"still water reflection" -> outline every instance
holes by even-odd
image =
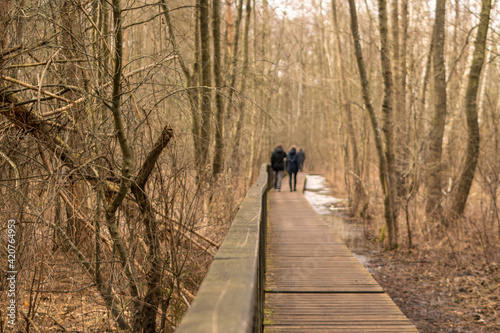
[[[346,200],[333,197],[324,177],[317,175],[307,175],[304,195],[315,210],[327,223],[353,253],[358,260],[364,265],[368,254],[375,249],[376,245],[365,238],[363,225],[354,223],[349,223],[340,215],[341,211],[337,207]]]

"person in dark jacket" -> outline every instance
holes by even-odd
[[[298,154],[299,164],[299,170],[302,171],[303,171],[304,162],[306,157],[306,156],[302,148],[300,148],[297,154]]]
[[[292,145],[287,155],[286,160],[286,168],[289,175],[289,179],[290,191],[296,191],[297,175],[297,174],[299,170],[299,160],[295,145]],[[292,185],[292,177],[293,179],[293,188]]]
[[[286,154],[282,148],[282,144],[278,144],[272,153],[271,158],[271,166],[274,172],[274,189],[280,191],[282,182],[283,174],[285,167],[285,163],[284,159],[286,158]]]

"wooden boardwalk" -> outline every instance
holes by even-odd
[[[401,333],[418,332],[411,323],[336,235],[313,209],[302,194],[304,175],[299,173],[297,192],[290,192],[286,178],[281,192],[271,191],[268,198],[268,224],[264,321],[264,333],[276,332],[397,332]]]

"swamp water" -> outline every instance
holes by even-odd
[[[359,224],[349,223],[339,214],[343,211],[343,207],[347,200],[333,197],[323,176],[317,175],[307,175],[304,192],[306,198],[315,210],[338,236],[351,251],[358,260],[364,265],[367,263],[368,257],[371,252],[376,249],[376,245],[365,238],[363,226]]]

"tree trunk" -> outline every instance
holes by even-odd
[[[258,114],[256,103],[252,103],[252,109],[250,123],[251,133],[248,141],[250,151],[248,161],[248,175],[246,178],[246,183],[245,188],[251,187],[253,180],[255,167],[256,153],[258,142],[260,142],[262,135],[257,135],[257,129],[263,129],[263,123],[260,119],[261,113]],[[257,18],[256,1],[253,1],[252,5],[253,21],[253,57],[251,63],[253,64],[252,69],[251,90],[255,100],[259,100],[259,93],[258,95],[259,88],[258,77],[262,77],[261,68],[262,61],[257,62],[258,56],[258,43]]]
[[[2,31],[0,38],[0,52],[7,48],[7,46],[9,42],[8,38],[8,34],[6,33],[9,21],[9,0],[0,0],[0,31]]]
[[[200,169],[204,175],[208,171],[206,167],[208,164],[208,158],[210,142],[211,114],[212,110],[211,105],[211,67],[209,17],[209,7],[208,0],[199,0],[199,21],[200,27],[201,65],[201,83],[202,87],[201,102],[201,120],[202,120],[200,132]]]
[[[392,9],[392,22],[394,73],[395,91],[394,101],[395,107],[394,113],[395,125],[395,131],[394,136],[396,144],[395,149],[395,160],[396,186],[398,202],[400,202],[401,198],[405,197],[407,192],[407,182],[409,170],[409,137],[408,116],[406,108],[406,52],[408,24],[408,0],[403,0],[401,6],[401,32],[399,17],[400,11],[399,0],[393,0]]]
[[[235,24],[235,28],[234,37],[231,50],[229,57],[228,71],[230,80],[229,87],[227,102],[225,113],[226,117],[225,122],[225,129],[234,128],[235,122],[235,114],[233,114],[234,104],[233,98],[236,88],[236,84],[238,57],[238,45],[239,47],[241,25],[243,14],[243,6],[244,0],[239,0],[239,4],[237,4],[237,16]],[[233,170],[237,170],[238,166],[238,162],[231,158],[228,164],[228,168]],[[228,136],[234,134],[232,130]],[[232,153],[232,158],[234,153]]]
[[[403,144],[401,140],[401,129],[403,124],[399,123],[399,120],[406,120],[402,107],[402,103],[401,99],[404,95],[401,85],[401,67],[400,41],[399,18],[399,0],[392,0],[391,25],[392,41],[392,70],[394,86],[394,98],[393,105],[395,106],[394,111],[394,118],[398,120],[398,124],[396,124],[394,136],[397,140],[398,144],[396,150],[398,153]],[[398,169],[398,175],[401,170]],[[395,156],[399,158],[399,155]]]
[[[397,247],[398,228],[396,219],[397,213],[397,209],[395,201],[395,188],[394,183],[396,185],[394,161],[394,151],[393,116],[393,81],[391,69],[391,60],[389,56],[388,18],[387,15],[387,4],[386,0],[378,0],[379,14],[379,24],[381,43],[381,64],[384,87],[384,95],[382,105],[382,112],[384,116],[384,125],[383,130],[385,137],[385,151],[387,171],[386,184],[388,190],[385,199],[385,216],[388,235],[388,242],[389,248]]]
[[[465,98],[465,110],[467,121],[468,140],[464,166],[457,184],[453,192],[453,200],[450,213],[455,216],[459,216],[463,213],[472,183],[478,159],[480,138],[477,108],[477,95],[481,71],[484,63],[486,39],[489,25],[491,8],[491,0],[482,0],[482,4],[479,24],[474,47],[474,52]]]
[[[70,2],[64,2],[60,9],[61,23],[61,37],[62,55],[67,59],[76,59],[77,55],[75,43],[81,36],[78,26],[78,18],[77,7]],[[77,246],[83,235],[82,224],[77,217],[74,207],[81,207],[80,198],[84,198],[86,194],[82,192],[76,181],[65,186],[67,191],[72,194],[72,206],[66,205],[67,224],[66,229],[66,233]],[[81,86],[82,76],[78,69],[78,66],[73,62],[69,62],[62,65],[62,74],[64,85],[77,87]],[[86,120],[81,106],[76,106],[71,109],[71,115],[75,122],[79,123]],[[70,135],[66,141],[68,145],[76,150],[80,149],[78,145],[82,138],[75,135]],[[65,96],[70,100],[75,100],[75,94],[70,90]]]
[[[116,212],[125,198],[130,187],[130,179],[132,171],[134,159],[131,147],[125,131],[123,120],[121,105],[122,92],[121,87],[123,64],[123,37],[121,4],[121,0],[113,0],[113,23],[115,42],[114,55],[113,86],[111,99],[112,103],[109,107],[112,111],[115,128],[115,132],[122,152],[122,166],[119,189],[106,208],[105,216],[109,232],[120,258],[121,264],[128,279],[129,288],[132,298],[132,315],[134,319],[132,326],[132,331],[138,331],[140,323],[141,303],[139,299],[139,291],[136,278],[133,273],[128,252],[123,238],[119,231],[118,224],[116,217]]]
[[[445,33],[445,14],[446,0],[437,0],[436,5],[436,15],[433,36],[433,54],[432,58],[434,77],[434,113],[429,140],[428,156],[427,161],[428,171],[426,179],[426,185],[427,189],[426,198],[426,214],[428,219],[441,216],[442,211],[441,203],[442,195],[441,189],[442,181],[442,165],[441,163],[443,139],[447,106],[446,75],[444,57]]]
[[[245,22],[243,36],[243,54],[242,73],[242,77],[240,89],[240,94],[243,95],[246,89],[246,78],[248,73],[249,61],[249,35],[251,16],[251,0],[246,0]],[[239,117],[237,121],[234,139],[234,145],[232,155],[232,161],[239,161],[240,148],[240,144],[242,133],[242,128],[245,116],[245,111],[244,109],[245,105],[245,101],[244,97],[241,97],[239,105]],[[236,170],[238,167],[238,163],[235,166]]]
[[[172,23],[168,6],[166,0],[161,0],[164,15],[167,25],[169,33],[169,38],[172,44],[173,50],[177,57],[186,81],[188,90],[187,91],[190,105],[192,120],[191,132],[193,137],[194,155],[195,163],[199,171],[201,164],[201,142],[200,138],[199,107],[200,103],[199,94],[199,89],[194,88],[198,85],[199,79],[200,38],[199,27],[199,0],[196,1],[195,28],[195,36],[194,41],[195,47],[194,56],[193,73],[190,72],[179,50],[175,36],[175,30]]]
[[[215,86],[216,90],[215,95],[216,117],[215,130],[215,147],[212,172],[214,177],[218,175],[223,169],[223,155],[224,151],[223,132],[224,121],[223,114],[223,102],[221,88],[222,90],[222,68],[221,64],[222,60],[221,53],[220,30],[220,0],[213,0],[212,26],[212,30],[214,50],[214,66],[213,64]]]
[[[356,9],[354,0],[349,0],[350,13],[351,17],[351,29],[353,37],[354,46],[363,94],[363,99],[370,118],[371,123],[374,134],[379,161],[379,175],[384,197],[385,221],[387,225],[392,224],[392,208],[389,193],[390,189],[388,186],[388,171],[384,149],[380,131],[370,95],[369,83],[363,57],[361,46]]]
[[[230,81],[229,85],[228,100],[225,113],[226,115],[226,128],[230,128],[233,125],[230,121],[233,116],[233,98],[234,92],[236,85],[236,75],[238,59],[238,49],[240,37],[240,30],[243,13],[243,4],[244,0],[240,0],[237,9],[237,17],[235,25],[234,39],[232,45],[231,51],[229,55],[230,57],[229,69]],[[233,165],[228,166],[233,168]]]
[[[132,184],[131,190],[141,211],[146,236],[145,239],[148,249],[147,258],[149,266],[146,276],[147,282],[147,289],[145,293],[143,309],[141,321],[144,332],[156,332],[156,321],[158,310],[160,306],[161,294],[160,284],[163,264],[161,253],[160,243],[158,239],[159,230],[155,212],[150,200],[146,194],[146,183],[162,152],[174,135],[173,129],[167,125],[164,129],[146,158],[139,173]]]
[[[431,40],[427,54],[425,66],[424,71],[422,77],[422,87],[419,98],[420,98],[419,103],[420,108],[418,110],[418,115],[415,115],[417,119],[423,118],[424,113],[425,115],[427,100],[427,87],[429,83],[432,69],[432,58],[435,41],[435,29],[433,28],[432,36]],[[422,133],[425,127],[423,121],[416,121],[415,128],[416,134]]]
[[[352,209],[354,214],[361,214],[361,216],[365,216],[368,208],[365,191],[363,187],[358,155],[357,142],[355,134],[351,108],[349,103],[347,102],[348,94],[348,84],[346,81],[347,77],[342,56],[341,35],[338,21],[336,0],[331,0],[334,29],[336,38],[336,60],[337,70],[339,74],[339,82],[340,88],[339,90],[340,102],[346,121],[346,133],[349,139],[350,150],[351,154],[351,166],[354,170],[346,170],[345,172],[354,177],[347,176],[354,182],[354,194],[350,193],[350,200]]]
[[[226,34],[227,52],[227,56],[230,58],[232,54],[234,38],[234,22],[232,12],[232,2],[231,0],[227,0],[225,1],[226,7]],[[230,63],[226,59],[225,64],[226,64]]]

